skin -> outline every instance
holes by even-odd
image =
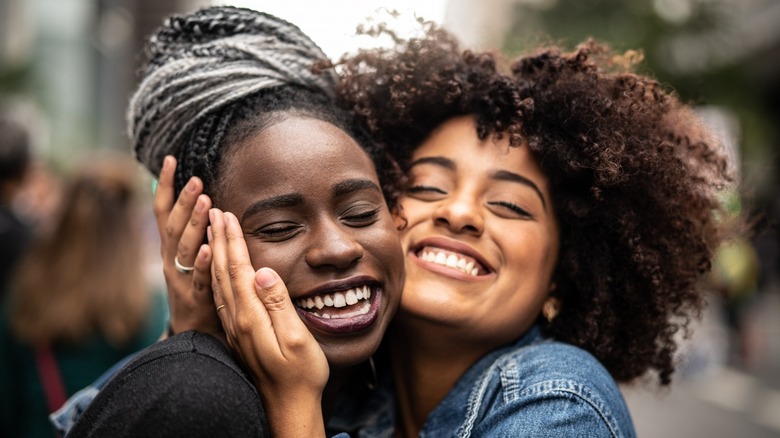
[[[507,141],[478,140],[473,117],[466,116],[448,120],[413,153],[408,193],[400,200],[406,224],[401,236],[407,273],[399,314],[395,321],[390,345],[399,411],[397,432],[404,436],[417,436],[429,413],[439,404],[466,369],[486,353],[518,338],[534,323],[554,286],[552,275],[558,255],[559,233],[547,180],[526,148],[510,148]],[[441,252],[466,256],[464,262],[480,261],[468,269],[451,268],[425,259],[421,252]],[[300,403],[271,418],[272,422],[289,425],[313,403]],[[309,359],[302,356],[289,359],[310,370]],[[279,428],[278,433],[296,437],[295,430]],[[222,324],[232,324],[222,311]],[[258,301],[248,293],[244,299]],[[258,338],[260,329],[249,335]],[[302,385],[298,380],[291,388]]]
[[[210,269],[212,255],[210,247],[206,244],[202,244],[209,221],[208,212],[212,205],[209,197],[203,193],[203,182],[195,176],[185,186],[178,199],[174,203],[174,176],[176,165],[176,159],[170,155],[164,159],[153,203],[153,208],[161,240],[161,257],[168,294],[171,330],[176,333],[192,329],[215,336],[225,341],[225,337],[213,303]],[[185,266],[193,266],[197,268],[189,275],[179,273],[175,268],[174,256]]]
[[[453,118],[441,125],[413,153],[409,173],[409,187],[401,202],[408,224],[402,234],[407,274],[401,305],[391,340],[393,371],[396,382],[400,429],[408,436],[417,436],[428,415],[446,395],[465,371],[483,355],[520,337],[536,320],[554,285],[551,280],[558,254],[559,234],[547,180],[526,147],[510,148],[507,140],[478,140],[473,116]],[[464,259],[464,268],[444,266],[441,255],[439,261],[427,259],[439,253]]]
[[[299,310],[299,315],[321,346],[331,366],[342,367],[355,365],[365,360],[379,345],[398,303],[399,293],[387,294],[384,290],[401,291],[402,254],[397,239],[396,226],[384,200],[371,160],[347,134],[329,123],[314,119],[290,118],[268,128],[236,149],[229,157],[225,167],[230,169],[220,193],[225,193],[219,201],[222,210],[233,213],[240,221],[252,266],[273,268],[284,280],[293,301],[366,285],[372,289],[371,302],[378,304],[371,321],[364,318],[327,319],[315,317],[311,312]],[[325,306],[320,312],[342,313]],[[343,324],[355,320],[359,328]]]
[[[321,398],[328,399],[330,391],[335,391],[351,366],[365,361],[376,350],[398,304],[403,277],[403,254],[398,239],[397,226],[385,203],[372,162],[355,141],[336,126],[316,119],[296,116],[281,120],[232,148],[223,161],[225,170],[216,202],[222,208],[209,210],[209,244],[195,251],[198,232],[205,228],[202,208],[209,204],[197,179],[191,180],[175,205],[170,207],[164,227],[163,255],[170,254],[176,235],[181,236],[175,253],[184,266],[194,262],[195,270],[191,275],[167,269],[166,277],[177,274],[176,284],[192,283],[170,297],[172,301],[183,297],[184,305],[176,315],[183,316],[189,304],[199,309],[205,299],[200,280],[210,277],[203,265],[210,261],[214,299],[225,329],[223,338],[243,359],[263,393],[267,413],[273,419],[294,408],[306,407],[298,418],[272,423],[272,433],[281,430],[306,436],[322,431]],[[324,322],[292,302],[363,285],[371,288],[370,309],[365,315]],[[179,327],[195,328],[187,322],[213,327],[214,308],[212,303],[195,312],[200,317],[181,320]],[[160,180],[163,193],[156,196],[170,199],[167,161]],[[170,205],[156,198],[157,219],[164,217],[164,208]],[[336,315],[350,308],[319,310]],[[307,358],[305,364],[288,359]]]

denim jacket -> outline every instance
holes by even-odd
[[[636,437],[628,409],[615,382],[603,366],[588,352],[573,346],[544,338],[537,327],[532,327],[524,336],[512,345],[493,351],[481,359],[464,374],[446,397],[428,417],[420,433],[419,437]],[[342,400],[329,424],[329,430],[346,432],[357,438],[389,438],[394,435],[395,409],[391,379],[385,378],[366,400]]]

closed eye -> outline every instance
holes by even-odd
[[[344,219],[352,225],[357,227],[366,226],[370,225],[376,222],[380,209],[381,208],[375,208],[367,211],[349,215],[344,216]]]
[[[412,194],[416,193],[429,192],[433,192],[441,194],[446,194],[446,192],[439,188],[433,186],[415,185],[417,186],[412,186],[407,189],[407,192]]]
[[[492,201],[487,204],[492,205],[503,207],[525,218],[532,218],[531,214],[522,208],[512,203],[504,201]]]
[[[301,224],[289,223],[278,223],[269,225],[248,233],[249,235],[259,237],[271,241],[279,241],[288,239],[294,237],[301,228]]]

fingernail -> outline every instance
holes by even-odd
[[[267,288],[271,287],[277,283],[278,277],[275,272],[271,268],[263,267],[258,270],[255,276],[255,279],[258,286],[262,288]]]
[[[197,200],[196,205],[194,211],[198,213],[202,212],[205,207],[205,204],[204,195],[200,195]]]
[[[209,216],[209,220],[212,224],[214,221],[216,216],[215,215],[217,214],[214,208],[213,208],[208,211]]]
[[[194,180],[195,179],[191,178],[186,185],[186,190],[189,192],[194,192],[195,190],[195,185]]]
[[[170,167],[172,158],[170,155],[166,155],[164,158],[162,168],[163,170],[167,170]]]
[[[213,236],[211,226],[208,226],[207,229],[207,238],[208,242],[211,242],[213,240]]]
[[[236,217],[232,213],[226,212],[224,217],[225,217],[226,222],[227,222],[232,226],[240,226]]]

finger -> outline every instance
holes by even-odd
[[[240,309],[251,309],[254,292],[254,288],[253,284],[255,272],[251,262],[246,242],[243,236],[243,232],[237,219],[232,213],[227,212],[223,214],[227,262],[227,271],[231,281],[232,289],[233,299],[236,309],[236,313]],[[261,315],[254,315],[254,317],[267,318],[263,309],[256,308],[255,311],[262,310]],[[243,312],[251,314],[255,312]]]
[[[201,244],[194,263],[195,270],[193,272],[192,283],[193,281],[193,292],[196,299],[200,304],[213,306],[213,296],[211,288],[211,274],[210,270],[212,258],[211,249],[208,244]]]
[[[252,299],[254,294],[254,288],[253,284],[254,272],[246,243],[243,237],[243,233],[235,216],[231,213],[224,213],[223,218],[224,222],[225,242],[225,254],[227,267],[227,271],[232,278],[233,284],[237,287],[232,291],[234,295],[233,298],[237,307],[250,308]]]
[[[158,180],[154,196],[153,204],[153,208],[160,234],[162,235],[169,215],[174,202],[174,189],[173,184],[176,165],[176,159],[172,156],[168,155],[164,158],[161,171]]]
[[[254,281],[255,291],[268,314],[282,354],[286,357],[301,348],[315,345],[313,337],[306,326],[300,318],[295,307],[292,302],[286,287],[276,272],[270,268],[265,267],[258,270],[255,274]]]
[[[197,253],[204,240],[207,226],[209,221],[208,212],[211,206],[211,200],[206,194],[201,194],[196,198],[196,202],[192,210],[188,221],[178,241],[177,249],[175,254],[181,264],[188,266],[193,266],[196,261]]]
[[[183,265],[188,266],[192,266],[196,254],[195,252],[199,246],[200,242],[193,247],[189,247],[179,248],[179,243],[183,232],[193,214],[196,203],[203,190],[203,185],[201,180],[197,177],[191,177],[181,192],[177,200],[173,205],[167,219],[164,224],[164,228],[160,233],[165,236],[164,251],[163,256],[171,259],[175,256],[179,256],[179,262]],[[188,253],[184,253],[179,251],[191,251]]]
[[[234,287],[228,251],[228,242],[226,234],[226,225],[223,214],[219,209],[213,208],[209,211],[210,222],[209,243],[212,255],[211,274],[215,305],[224,330],[232,346],[239,344],[242,338],[238,336],[238,332],[251,330],[251,325],[244,319],[243,324],[236,314],[237,309],[234,303]],[[251,273],[247,282],[251,282]]]
[[[218,310],[229,305],[232,309],[232,292],[224,288],[230,288],[229,277],[227,270],[227,252],[225,236],[225,225],[222,213],[218,208],[213,208],[209,210],[209,217],[210,223],[207,232],[212,261],[210,268],[212,288],[214,295],[214,301]]]
[[[241,227],[236,217],[231,213],[225,213],[223,217],[225,224],[225,236],[228,265],[228,272],[231,278],[233,307],[232,312],[235,319],[234,323],[240,336],[245,335],[241,338],[248,338],[250,333],[256,338],[255,347],[268,353],[279,353],[278,341],[268,314],[263,302],[259,300],[255,290],[254,283],[255,273]],[[289,302],[286,289],[281,282],[281,292]]]

